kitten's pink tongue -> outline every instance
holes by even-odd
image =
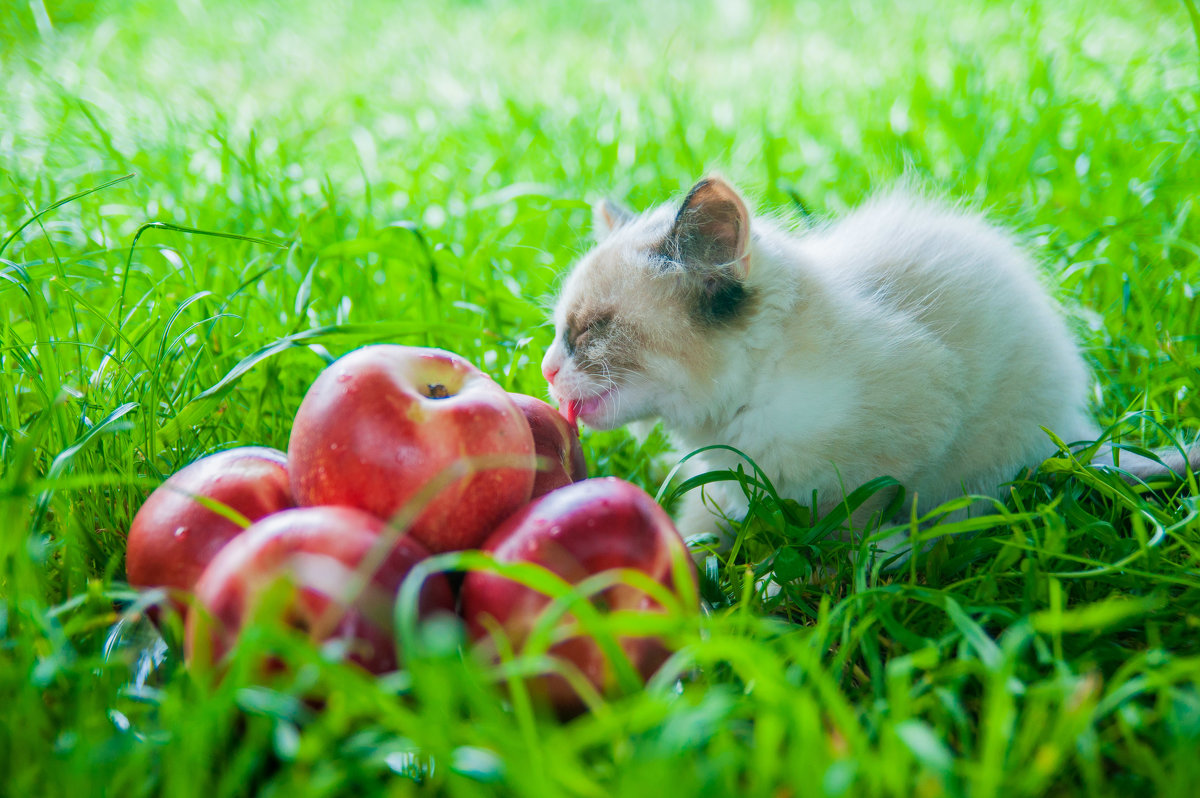
[[[573,399],[569,399],[560,407],[560,411],[569,424],[576,427],[581,403]]]

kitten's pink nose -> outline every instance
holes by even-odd
[[[552,386],[557,375],[564,364],[564,359],[558,347],[557,342],[546,351],[541,364],[542,373],[548,383]]]

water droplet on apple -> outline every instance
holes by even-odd
[[[329,447],[330,450],[333,451],[338,449],[338,444],[336,443],[331,443]]]
[[[173,535],[176,538],[182,539],[186,535],[187,531],[187,527],[181,526],[174,530]]]

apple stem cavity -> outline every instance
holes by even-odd
[[[428,398],[435,399],[442,399],[449,398],[451,394],[447,388],[441,383],[431,384],[426,385],[427,392],[425,394]]]

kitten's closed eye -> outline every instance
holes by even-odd
[[[604,338],[612,327],[612,314],[605,314],[579,320],[569,319],[567,325],[564,329],[564,346],[568,355],[574,357],[577,351],[586,351],[589,346]]]

